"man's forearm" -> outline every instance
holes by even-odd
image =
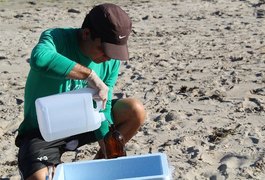
[[[83,66],[79,64],[76,64],[72,70],[70,72],[67,77],[71,79],[79,79],[83,80],[85,79],[91,74],[92,70]]]

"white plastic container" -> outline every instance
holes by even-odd
[[[171,172],[170,172],[166,155],[162,153],[157,153],[153,154],[142,155],[122,157],[115,159],[110,159],[96,160],[84,161],[69,163],[64,163],[57,166],[53,180],[170,180],[171,178]]]
[[[101,122],[105,120],[105,117],[103,113],[99,113],[99,111],[102,107],[102,102],[96,102],[98,107],[94,110],[93,103],[93,95],[96,91],[90,88],[85,88],[77,90],[49,96],[45,97],[39,98],[35,101],[37,117],[40,131],[45,141],[51,141],[59,139],[68,137],[74,135],[95,130],[99,128],[101,124]]]

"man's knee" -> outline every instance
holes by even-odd
[[[128,98],[129,109],[128,109],[130,113],[131,117],[133,117],[136,121],[137,119],[137,123],[139,123],[139,126],[143,124],[146,116],[146,112],[144,107],[142,103],[138,100],[133,98]]]

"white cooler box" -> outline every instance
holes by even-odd
[[[170,180],[171,176],[166,155],[161,153],[154,154],[142,155],[122,157],[114,159],[108,159],[96,160],[84,161],[68,163],[64,163],[57,166],[54,177],[54,180]]]

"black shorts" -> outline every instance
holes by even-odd
[[[97,141],[96,137],[94,132],[90,132],[73,136],[69,138],[47,142],[44,140],[40,134],[35,132],[35,137],[30,138],[26,137],[20,139],[20,145],[18,155],[18,167],[24,179],[28,178],[31,175],[35,172],[45,167],[53,165],[57,165],[61,163],[61,157],[64,152],[76,150],[79,147]]]
[[[69,151],[73,151],[82,146],[86,144],[89,144],[97,141],[97,139],[94,132],[89,132],[73,136],[68,138],[56,140],[55,141],[47,142],[43,139],[38,129],[37,131],[32,132],[27,135],[22,136],[24,137],[18,136],[16,139],[16,144],[19,148],[18,157],[18,167],[20,172],[24,179],[26,179],[34,173],[39,170],[48,166],[54,165],[55,166],[61,163],[61,157],[64,152]],[[112,101],[112,105],[118,101],[116,99]]]

